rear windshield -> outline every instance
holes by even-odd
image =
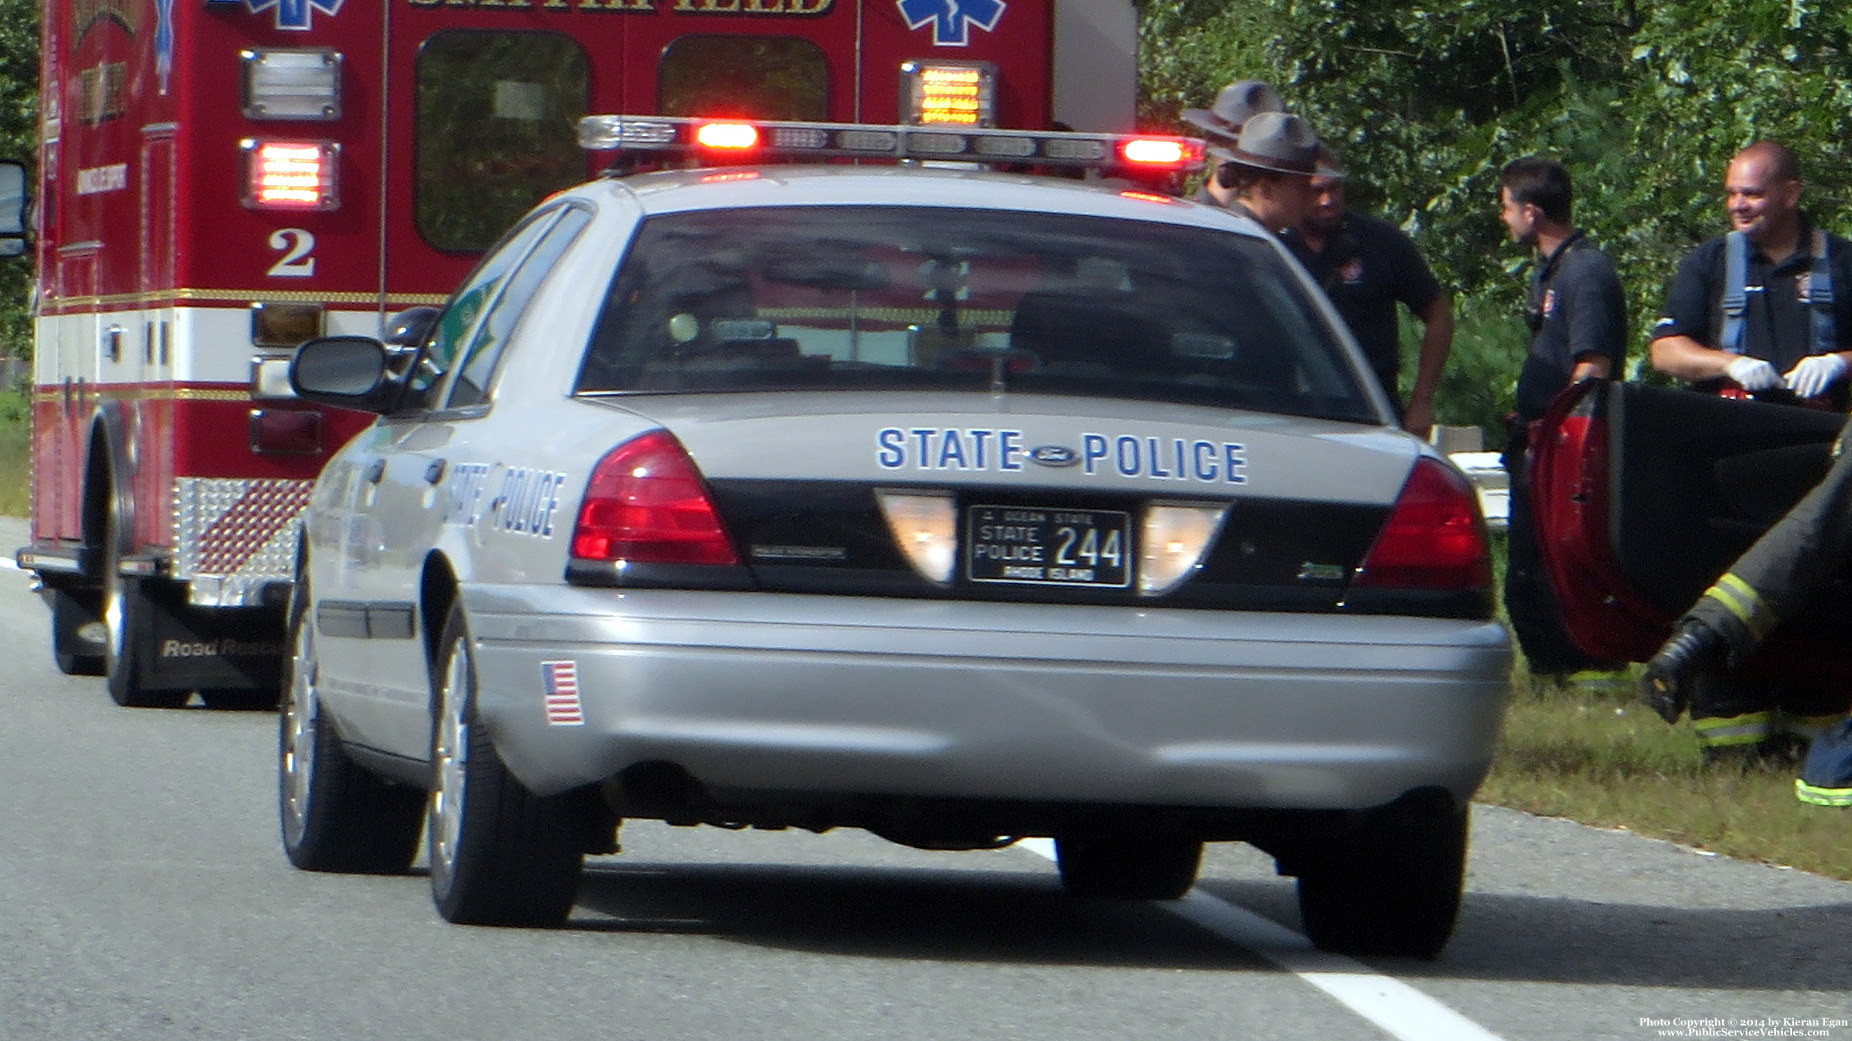
[[[968,390],[998,393],[1078,395],[1212,405],[1372,423],[1379,421],[1343,346],[1271,244],[1235,233],[1105,218],[942,208],[826,206],[709,211],[658,216],[643,223],[609,296],[581,373],[579,392],[673,393],[781,390]]]

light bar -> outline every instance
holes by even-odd
[[[902,109],[900,119],[908,125],[951,125],[975,127],[994,126],[996,67],[988,63],[933,63],[910,61],[900,65]]]
[[[968,163],[1013,164],[1122,171],[1187,172],[1202,167],[1205,143],[1194,138],[972,128],[729,120],[633,115],[592,115],[579,122],[579,143],[588,150],[616,150],[634,155],[649,154],[721,158],[734,163],[745,151],[768,162],[832,158],[903,160],[955,160]]]
[[[245,156],[245,178],[244,203],[249,207],[301,210],[331,210],[338,207],[337,173],[339,145],[332,141],[282,141],[246,139],[240,143]]]

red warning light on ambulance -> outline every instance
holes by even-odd
[[[257,208],[299,210],[332,210],[339,206],[337,179],[339,144],[331,141],[296,142],[268,140],[247,140],[241,143],[245,156],[245,178],[244,205]]]

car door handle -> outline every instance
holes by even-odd
[[[373,461],[368,470],[366,479],[368,484],[379,484],[383,479],[386,469],[386,464],[384,458],[378,458]]]
[[[425,480],[432,485],[436,485],[441,481],[446,470],[446,460],[438,459],[428,463],[424,473]]]

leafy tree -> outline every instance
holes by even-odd
[[[39,9],[36,0],[0,0],[0,158],[24,160],[32,169],[38,135],[38,106]],[[29,299],[33,272],[29,262],[15,261],[0,264],[0,353],[23,357],[30,356],[32,339]]]
[[[1676,262],[1695,243],[1724,230],[1719,188],[1728,159],[1747,142],[1766,136],[1795,147],[1809,183],[1810,212],[1827,228],[1841,227],[1852,204],[1852,161],[1841,148],[1852,128],[1852,9],[1829,0],[1743,0],[1727,5],[1681,0],[1653,5],[1617,0],[1464,0],[1426,5],[1399,0],[1252,0],[1236,6],[1197,0],[1148,0],[1141,25],[1144,118],[1153,125],[1176,126],[1181,108],[1206,104],[1223,82],[1250,77],[1269,79],[1341,151],[1352,174],[1352,198],[1410,229],[1443,279],[1456,287],[1475,320],[1462,324],[1462,337],[1497,336],[1491,314],[1511,314],[1509,374],[1514,379],[1524,340],[1515,318],[1529,257],[1507,242],[1495,208],[1495,178],[1505,162],[1525,154],[1548,154],[1564,160],[1577,179],[1578,220],[1614,257],[1629,291],[1637,358]],[[1470,346],[1472,379],[1442,388],[1442,421],[1484,421],[1487,350]]]

